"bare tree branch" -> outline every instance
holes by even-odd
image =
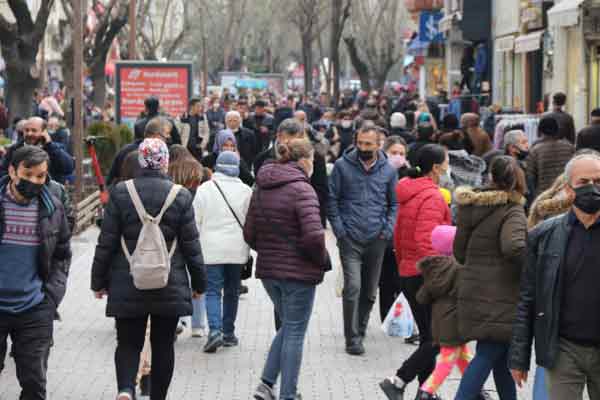
[[[28,6],[25,0],[8,0],[8,4],[15,18],[19,33],[23,34],[32,32],[34,29],[34,23]],[[40,9],[45,6],[47,6],[49,0],[45,0],[42,4]]]

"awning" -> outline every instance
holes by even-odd
[[[496,49],[495,47],[496,52],[509,52],[514,50],[515,41],[515,37],[513,35],[509,35],[509,36],[502,37],[500,38],[496,38],[495,43]]]
[[[525,53],[539,50],[541,47],[541,42],[544,31],[537,31],[533,33],[528,34],[517,37],[515,41],[515,45],[514,49],[515,53]]]
[[[564,0],[550,8],[547,13],[549,26],[567,27],[577,25],[579,21],[580,7],[585,0]]]

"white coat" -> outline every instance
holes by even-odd
[[[193,203],[200,239],[204,261],[206,265],[238,264],[245,264],[248,259],[250,250],[244,239],[242,230],[213,181],[217,182],[240,221],[244,225],[252,194],[252,190],[237,177],[233,177],[217,172],[213,176],[211,181],[207,181],[198,188]]]

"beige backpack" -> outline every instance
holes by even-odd
[[[177,245],[177,239],[175,239],[169,252],[163,233],[159,225],[164,214],[174,201],[181,187],[180,185],[173,185],[158,215],[154,218],[147,213],[132,180],[125,181],[125,183],[130,196],[142,224],[141,230],[134,251],[130,255],[123,236],[121,242],[123,251],[130,265],[130,273],[133,278],[133,282],[136,288],[142,290],[160,289],[167,286],[171,267],[171,260]]]

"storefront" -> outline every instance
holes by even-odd
[[[519,96],[523,99],[522,104],[516,104],[515,107],[522,108],[525,113],[537,113],[540,109],[540,102],[543,102],[543,62],[542,39],[545,31],[541,30],[519,36],[515,40],[515,53],[518,57],[517,63],[520,67],[518,74],[522,79],[523,85]]]
[[[588,124],[588,117],[591,110],[600,106],[600,0],[563,0],[548,10],[548,23],[552,46],[552,65],[550,77],[550,85],[552,92],[562,91],[568,95],[567,110],[573,115],[577,130]]]
[[[493,41],[493,79],[492,83],[493,91],[493,102],[507,108],[517,108],[522,107],[523,102],[522,93],[523,89],[522,84],[522,78],[521,57],[514,52],[515,44],[515,40],[520,31],[519,20],[520,0],[504,0],[494,2],[494,16],[492,24],[494,28],[492,33]]]

